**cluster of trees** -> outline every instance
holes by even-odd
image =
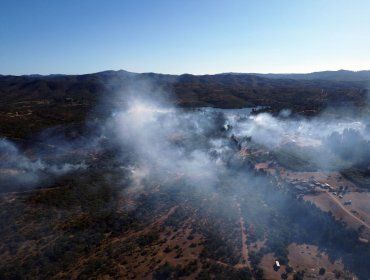
[[[226,266],[215,263],[204,263],[202,267],[202,271],[199,274],[196,279],[199,280],[223,279],[232,280],[241,280],[243,279],[247,280],[252,279],[264,279],[262,278],[256,278],[248,268],[236,269],[230,266]]]
[[[167,262],[164,264],[157,267],[153,273],[153,279],[159,280],[163,280],[178,279],[181,277],[185,277],[190,275],[195,272],[198,268],[198,262],[197,260],[193,260],[184,265],[185,266],[178,265],[174,266]]]
[[[73,261],[90,254],[100,246],[107,233],[113,236],[121,235],[138,222],[134,217],[117,211],[117,205],[119,197],[119,189],[115,186],[107,183],[101,175],[90,171],[77,177],[62,178],[56,182],[53,188],[26,193],[16,200],[10,207],[6,205],[7,211],[0,213],[0,233],[2,237],[0,255],[12,252],[11,256],[3,257],[0,263],[0,279],[47,279],[75,265]],[[91,273],[105,273],[109,271],[114,272],[113,260],[106,257],[104,260],[98,259],[87,264],[83,269],[81,279],[91,277]],[[29,246],[22,250],[18,250],[27,243],[35,244],[35,248]]]

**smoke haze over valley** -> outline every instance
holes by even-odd
[[[370,122],[364,81],[333,84],[324,81],[292,82],[291,89],[298,85],[309,86],[320,102],[313,103],[302,98],[284,99],[287,107],[276,106],[270,92],[263,101],[233,93],[233,88],[264,91],[264,86],[252,85],[255,80],[272,85],[272,91],[281,90],[280,84],[286,80],[260,80],[256,76],[228,75],[204,77],[193,76],[167,77],[155,75],[118,73],[113,72],[81,77],[3,77],[2,100],[9,100],[8,113],[3,105],[3,137],[0,141],[1,232],[4,237],[1,248],[4,261],[0,268],[1,278],[21,277],[63,279],[69,275],[73,278],[108,277],[115,279],[175,279],[180,278],[203,279],[218,275],[225,279],[270,279],[306,277],[327,277],[368,279],[370,272],[366,263],[369,255],[370,213],[365,205],[369,198],[370,138]],[[32,86],[40,89],[27,96],[13,94],[17,85],[8,86],[11,79],[30,79]],[[237,96],[252,106],[218,106],[220,99]],[[221,88],[225,85],[228,90],[217,96],[195,94],[198,87]],[[329,96],[345,91],[348,99],[331,103]],[[81,89],[73,90],[77,84],[95,92],[92,96],[77,95]],[[52,99],[44,94],[41,86],[45,81],[53,94]],[[313,251],[319,255],[314,266],[307,258]],[[93,88],[89,80],[100,76]],[[15,123],[21,128],[16,131],[9,125]],[[28,268],[35,260],[41,265]],[[277,259],[282,267],[272,267]],[[320,89],[326,83],[334,88]],[[34,120],[35,127],[28,127],[30,120]],[[70,86],[69,79],[80,80]],[[32,253],[43,246],[36,257]],[[185,95],[184,88],[194,92]],[[295,262],[297,253],[301,262]],[[25,268],[13,270],[16,265]]]

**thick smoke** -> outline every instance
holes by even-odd
[[[180,109],[173,106],[150,88],[140,87],[140,92],[131,93],[122,108],[116,108],[115,112],[103,128],[111,134],[109,138],[120,144],[123,153],[128,150],[135,153],[136,163],[130,167],[135,187],[144,179],[154,175],[164,180],[175,176],[181,176],[197,186],[215,186],[226,172],[238,170],[243,166],[243,160],[237,151],[249,147],[251,142],[272,152],[287,152],[292,153],[308,162],[317,170],[340,170],[349,166],[369,161],[369,127],[365,120],[349,118],[344,116],[340,118],[329,118],[323,115],[311,119],[291,116],[290,110],[285,110],[275,117],[267,113],[261,113],[257,115],[251,115],[251,109],[227,110],[209,108],[189,109]],[[247,176],[248,168],[240,170]]]
[[[16,145],[9,141],[1,138],[0,143],[0,188],[11,189],[11,186],[31,187],[36,185],[41,179],[50,176],[59,176],[77,170],[86,168],[88,166],[83,162],[78,163],[60,162],[55,162],[53,163],[47,162],[39,157],[32,159],[28,157],[16,147]]]
[[[57,128],[48,130],[40,135],[45,146],[55,147],[52,152],[33,148],[39,154],[28,156],[8,140],[0,140],[0,181],[3,186],[8,185],[10,180],[15,179],[17,183],[34,186],[47,175],[58,176],[73,171],[87,168],[91,155],[113,146],[121,151],[114,155],[131,174],[133,185],[140,186],[142,181],[151,176],[158,176],[162,179],[173,177],[181,177],[198,186],[214,186],[225,173],[231,168],[235,170],[243,167],[243,160],[237,152],[241,149],[248,148],[251,142],[273,152],[291,152],[310,163],[318,169],[340,170],[353,164],[362,164],[369,161],[370,121],[345,117],[337,118],[329,118],[324,115],[309,119],[294,117],[288,109],[283,111],[276,117],[266,113],[251,115],[251,109],[225,110],[209,108],[185,109],[176,108],[163,90],[146,81],[139,81],[124,89],[103,106],[112,112],[106,121],[94,123],[93,134],[79,136],[75,139],[65,138]],[[134,153],[134,162],[126,162],[128,153]]]
[[[211,151],[222,153],[227,150],[226,145],[222,146],[220,142],[222,140],[215,141],[211,135],[215,135],[219,134],[219,128],[212,118],[197,111],[186,112],[176,109],[168,104],[164,103],[159,104],[146,98],[139,97],[129,101],[126,109],[120,112],[115,113],[109,123],[110,128],[114,130],[117,140],[121,143],[124,150],[128,149],[134,151],[137,161],[137,167],[133,171],[135,177],[139,174],[146,174],[154,172],[156,175],[161,174],[165,177],[180,176],[188,180],[192,183],[202,186],[211,186],[215,184],[217,180],[217,174],[220,169],[220,162],[211,159]]]
[[[255,115],[250,115],[250,109],[232,110],[224,110],[208,108],[203,108],[195,110],[182,110],[174,107],[165,102],[154,101],[146,95],[133,97],[129,100],[125,109],[114,114],[110,122],[110,128],[115,130],[117,138],[123,143],[135,151],[142,165],[146,165],[146,169],[155,169],[164,174],[180,174],[192,180],[197,180],[207,185],[213,185],[217,180],[218,175],[225,171],[225,166],[233,166],[238,157],[237,149],[248,148],[250,140],[266,149],[272,151],[294,152],[296,155],[309,162],[318,169],[325,170],[339,170],[348,166],[368,161],[369,157],[369,125],[363,120],[348,118],[332,119],[321,116],[310,119],[289,117],[291,111],[285,110],[277,118],[267,113]]]
[[[283,117],[275,117],[267,113],[262,113],[254,116],[236,117],[233,115],[227,116],[227,122],[232,128],[230,133],[242,141],[247,136],[251,137],[253,141],[272,151],[291,151],[297,154],[301,158],[310,162],[315,165],[318,169],[340,169],[353,164],[363,163],[370,160],[369,149],[369,126],[365,120],[344,117],[337,119],[320,116],[311,119],[301,118],[286,118],[286,112]]]

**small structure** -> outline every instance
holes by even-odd
[[[351,205],[352,204],[352,200],[347,200],[349,201],[345,201],[344,204],[345,205]]]
[[[224,124],[223,127],[223,131],[227,131],[233,128],[232,127],[230,124]]]
[[[367,239],[360,237],[359,236],[358,240],[363,243],[367,244],[369,241]]]
[[[299,191],[306,191],[306,187],[305,187],[301,185],[296,185],[294,186],[296,190],[297,189]]]
[[[278,260],[276,260],[273,266],[274,270],[277,271],[280,269],[280,264]]]

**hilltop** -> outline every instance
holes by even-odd
[[[235,108],[263,106],[274,113],[287,108],[298,114],[307,115],[315,115],[328,107],[342,107],[354,106],[358,108],[364,108],[367,103],[367,94],[368,80],[366,75],[367,71],[360,72],[336,71],[329,77],[327,72],[322,72],[303,75],[299,74],[293,75],[295,79],[288,75],[237,74],[193,75],[188,74],[178,75],[170,75],[151,73],[133,73],[121,70],[81,75],[48,75],[0,76],[0,103],[1,125],[0,134],[8,136],[19,136],[38,131],[45,127],[66,123],[83,122],[87,116],[94,114],[98,117],[106,111],[101,105],[103,98],[108,107],[117,102],[116,96],[120,94],[119,101],[124,103],[127,89],[133,85],[140,83],[167,93],[171,101],[178,106],[187,108],[202,107]],[[32,126],[22,127],[15,133],[14,126],[18,127],[25,123],[21,120],[30,122]],[[358,75],[362,80],[353,81],[352,77]],[[335,72],[337,77],[345,77],[341,80],[333,79]],[[329,79],[308,79],[319,77]],[[100,111],[95,109],[100,104]]]

